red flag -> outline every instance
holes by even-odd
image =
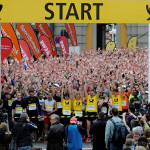
[[[41,35],[44,35],[42,34],[46,35],[49,39],[51,43],[51,45],[53,52],[54,56],[57,56],[57,52],[54,40],[49,27],[48,27],[47,23],[36,23],[36,26]]]
[[[10,38],[13,44],[13,48],[12,49],[11,54],[13,58],[17,58],[17,59],[20,63],[21,59],[21,54],[19,44],[15,33],[10,23],[1,23],[1,25],[3,37],[7,37]]]
[[[11,52],[13,47],[12,41],[8,38],[6,37],[2,37],[1,40],[1,61],[3,62],[4,59],[7,59]]]
[[[74,23],[65,23],[65,24],[67,31],[68,34],[71,42],[72,46],[77,46],[76,32],[75,29]]]
[[[22,56],[26,61],[30,62],[31,56],[30,50],[28,44],[26,43],[27,42],[22,39],[20,39],[19,42],[20,47]]]
[[[18,32],[22,35],[23,39],[28,43],[30,49],[36,58],[36,59],[40,59],[39,58],[41,55],[41,51],[39,43],[34,31],[32,27],[29,23],[17,23],[17,28]]]
[[[68,41],[66,37],[64,36],[63,35],[60,39],[59,43],[61,50],[63,56],[67,57],[69,52],[68,43]]]
[[[52,55],[53,57],[53,52],[49,38],[45,35],[41,35],[43,36],[40,36],[39,41],[40,45],[42,48],[46,56],[48,56]]]

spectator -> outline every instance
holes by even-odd
[[[32,139],[31,138],[31,131],[33,131],[33,129],[37,129],[37,126],[35,124],[31,123],[30,122],[28,115],[26,113],[22,113],[19,120],[18,121],[15,125],[13,129],[13,137],[17,144],[18,150],[31,150]]]
[[[117,143],[112,140],[113,136],[115,132],[114,133],[114,129],[116,129],[117,128],[113,126],[115,125],[116,127],[117,123],[122,123],[122,125],[124,124],[122,120],[122,118],[121,120],[118,116],[119,113],[117,108],[113,108],[112,111],[112,117],[113,115],[112,119],[108,120],[107,125],[106,123],[105,138],[106,147],[110,146],[109,147],[109,149],[112,150],[122,150],[123,148],[123,143]],[[121,138],[120,140],[122,140]]]
[[[127,139],[126,140],[125,145],[131,148],[131,150],[135,150],[135,143],[133,139],[129,138]]]
[[[140,130],[137,129],[133,131],[133,137],[135,144],[136,146],[137,144],[139,139],[141,135],[141,134]]]
[[[63,150],[63,139],[65,135],[65,129],[63,125],[61,124],[60,123],[60,117],[57,115],[53,114],[51,117],[50,121],[51,125],[50,129],[49,130],[47,135],[46,136],[46,141],[48,141],[47,148],[47,150]]]
[[[106,150],[105,141],[105,126],[106,128],[105,114],[102,112],[100,112],[99,115],[99,120],[94,123],[91,127],[90,131],[90,135],[93,135],[93,150]]]
[[[9,148],[9,143],[10,143],[12,138],[11,133],[8,128],[7,124],[3,122],[0,124],[0,150],[8,150]]]
[[[77,118],[73,117],[70,119],[70,125],[69,125],[65,128],[65,132],[67,137],[67,144],[68,150],[81,150],[82,148],[82,136],[80,136],[85,134],[85,130],[79,125],[77,125]]]
[[[131,150],[131,148],[129,147],[124,147],[123,150]]]

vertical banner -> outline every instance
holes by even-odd
[[[126,24],[120,24],[120,47],[122,48],[123,47],[127,48],[127,28]]]
[[[46,35],[49,39],[51,43],[51,46],[53,51],[53,55],[57,57],[57,52],[54,40],[51,32],[49,27],[48,27],[47,23],[36,23],[36,26],[41,35]]]
[[[33,29],[29,23],[17,23],[17,29],[18,31],[26,42],[28,43],[30,49],[36,58],[36,59],[40,59],[39,58],[41,55],[41,51],[39,43],[35,33]]]
[[[6,37],[2,37],[1,40],[1,61],[3,62],[4,59],[7,59],[11,52],[13,47],[12,41],[8,38]]]
[[[21,54],[19,44],[15,33],[10,23],[1,23],[1,26],[3,37],[7,37],[10,38],[13,44],[13,48],[12,49],[11,54],[13,58],[17,58],[17,59],[20,63],[21,59]]]
[[[133,49],[134,51],[136,49],[137,37],[138,36],[133,36],[135,37],[130,38],[128,42],[128,46],[129,50]]]
[[[111,41],[107,43],[106,47],[106,51],[109,50],[113,51],[114,50],[116,46],[115,42]]]
[[[63,56],[67,57],[69,53],[68,42],[67,38],[64,36],[63,35],[60,39],[59,43],[61,50]]]
[[[67,31],[68,34],[71,42],[72,46],[77,46],[77,41],[75,28],[74,23],[65,23],[65,24]]]
[[[27,62],[30,62],[31,56],[30,50],[28,44],[26,43],[27,42],[22,39],[20,39],[19,42],[20,47],[22,56]]]
[[[45,35],[41,35],[43,36],[40,36],[39,41],[40,46],[41,46],[43,51],[46,56],[51,56],[49,55],[53,56],[53,52],[49,38]]]

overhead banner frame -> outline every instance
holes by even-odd
[[[33,22],[40,23],[76,23],[149,23],[150,21],[150,1],[148,0],[98,0],[74,0],[70,1],[66,0],[57,0],[53,1],[47,0],[42,1],[42,0],[7,0],[1,0],[0,3],[0,22],[7,22],[16,23],[14,22],[29,23]]]

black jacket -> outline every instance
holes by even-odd
[[[64,136],[65,138],[65,129],[63,125],[59,123],[56,123],[52,125],[51,126],[46,137],[46,141],[48,141],[47,150],[51,149],[54,150],[56,149],[57,150],[57,149],[60,150],[62,149],[63,141]]]
[[[32,142],[31,135],[31,130],[35,129],[36,128],[38,127],[36,126],[35,125],[28,122],[24,119],[20,119],[16,124],[13,129],[13,137],[16,142],[18,147],[30,146]]]
[[[90,130],[90,134],[93,135],[93,147],[95,145],[96,146],[100,146],[105,147],[105,133],[106,121],[104,120],[100,120],[102,119],[99,120],[92,125]]]

